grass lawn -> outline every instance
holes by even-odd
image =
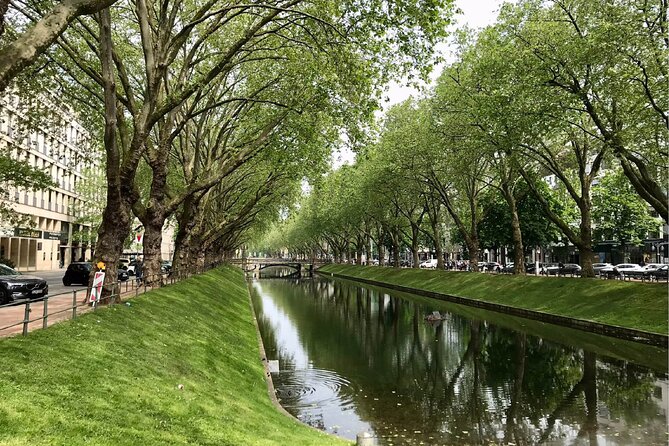
[[[344,445],[349,443],[309,428],[279,412],[270,401],[259,355],[257,335],[249,302],[247,285],[240,270],[225,267],[131,300],[131,304],[105,308],[44,330],[35,331],[28,336],[0,340],[0,445],[171,445]]]
[[[655,333],[668,334],[668,288],[666,283],[640,283],[606,280],[570,278],[553,278],[456,272],[347,265],[327,265],[319,269],[320,272],[335,273],[355,278],[360,278],[474,299],[531,310]]]

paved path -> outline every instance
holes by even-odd
[[[46,324],[50,326],[57,322],[72,318],[73,314],[72,308],[76,299],[76,315],[92,311],[92,307],[85,304],[86,288],[66,287],[70,288],[69,292],[55,294],[50,291],[47,306],[48,315]],[[16,305],[0,307],[0,337],[4,337],[22,333],[26,307],[25,301]],[[30,303],[29,320],[33,321],[28,324],[28,331],[43,328],[44,303],[40,301]],[[134,288],[135,281],[123,282],[121,289],[121,299],[126,300],[144,292],[144,287]],[[147,287],[145,291],[150,291],[152,287]]]

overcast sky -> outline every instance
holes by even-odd
[[[482,28],[494,22],[498,14],[499,8],[504,1],[502,0],[455,0],[456,9],[458,8],[463,12],[455,17],[454,29],[465,25],[473,29]],[[401,83],[391,83],[387,94],[388,102],[384,102],[383,109],[385,110],[394,104],[400,103],[408,98],[412,95],[417,97],[420,93],[416,89],[402,85]],[[355,158],[353,153],[347,150],[345,150],[333,156],[333,164],[335,168],[345,163],[351,163]],[[448,59],[448,46],[445,44],[441,50],[442,56]],[[431,78],[436,79],[440,73],[440,68],[436,66]]]

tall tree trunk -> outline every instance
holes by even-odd
[[[392,231],[392,245],[393,265],[391,266],[398,268],[400,265],[399,261],[400,247],[400,241],[399,243],[400,236],[398,228]]]
[[[413,268],[419,268],[419,231],[420,231],[419,227],[412,223],[412,248],[411,246],[412,254]]]
[[[109,10],[105,9],[100,13],[98,18],[100,27],[100,57],[104,90],[104,110],[105,114],[104,141],[106,157],[106,176],[107,180],[106,203],[98,233],[98,237],[95,254],[96,258],[96,264],[101,261],[105,264],[106,270],[103,293],[103,297],[107,297],[113,292],[111,284],[115,284],[117,280],[117,269],[124,242],[130,231],[132,219],[131,208],[135,199],[131,179],[121,175],[121,158],[117,138],[117,117],[116,88],[112,54],[111,25],[111,16]]]
[[[158,285],[162,282],[161,267],[162,254],[161,250],[162,244],[162,231],[165,219],[160,215],[155,215],[154,212],[148,212],[148,214],[141,220],[144,226],[143,247],[143,271],[144,279],[148,285],[153,286]]]
[[[512,235],[514,250],[514,274],[525,274],[524,255],[524,249],[516,199],[512,191],[507,182],[502,183],[502,193],[510,209],[512,220],[511,218]]]
[[[444,257],[443,248],[441,240],[441,230],[438,223],[432,225],[434,240],[435,251],[437,258],[438,263],[437,264],[437,269],[442,270],[445,268],[444,261]]]
[[[584,192],[583,201],[580,207],[581,212],[580,233],[580,238],[579,242],[576,246],[579,248],[580,258],[580,264],[582,269],[581,276],[590,278],[595,277],[593,266],[592,232],[591,213],[591,205],[588,186],[586,186]]]

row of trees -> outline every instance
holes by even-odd
[[[666,185],[668,120],[667,65],[666,2],[570,0],[547,3],[529,0],[502,7],[498,22],[475,35],[466,31],[459,33],[456,60],[445,68],[432,92],[421,101],[410,100],[394,108],[387,116],[377,142],[360,151],[356,165],[338,170],[318,184],[296,217],[287,222],[268,243],[277,248],[285,237],[290,249],[311,254],[325,245],[340,260],[354,251],[359,256],[374,241],[382,260],[387,245],[397,266],[403,239],[412,252],[416,266],[419,245],[432,246],[442,268],[443,230],[450,227],[469,254],[471,268],[476,271],[480,248],[511,245],[517,274],[524,272],[524,257],[528,248],[565,238],[578,248],[584,276],[592,276],[594,237],[616,237],[622,244],[634,242],[661,224],[647,216],[648,205],[667,222]]]
[[[160,272],[162,229],[169,218],[178,222],[174,268],[187,269],[202,263],[207,255],[217,257],[236,248],[279,215],[280,208],[294,201],[302,179],[325,171],[332,147],[343,132],[354,142],[369,123],[381,93],[379,87],[395,76],[428,73],[434,44],[444,35],[452,7],[448,0],[378,2],[371,0],[326,1],[275,0],[247,3],[204,0],[171,1],[133,0],[64,2],[45,6],[43,2],[12,2],[7,13],[0,11],[5,30],[0,43],[0,90],[12,79],[21,93],[29,89],[51,92],[73,103],[94,133],[103,154],[106,192],[96,245],[96,259],[107,263],[109,277],[116,277],[115,269],[135,216],[143,224],[145,276]],[[30,56],[3,57],[15,51],[34,54]],[[35,44],[35,32],[41,36]]]

